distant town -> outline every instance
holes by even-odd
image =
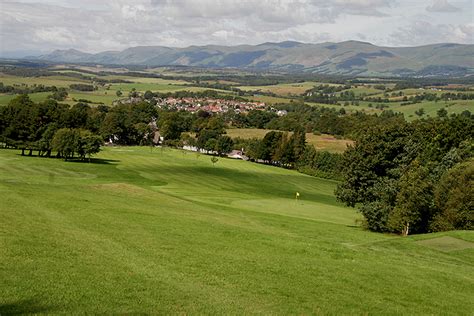
[[[268,106],[263,102],[258,102],[235,100],[231,100],[216,98],[199,97],[201,98],[187,97],[180,98],[172,97],[163,98],[155,97],[150,100],[148,100],[140,95],[135,97],[122,98],[114,101],[113,105],[122,104],[132,104],[146,101],[155,103],[158,108],[165,110],[172,110],[185,111],[195,113],[199,111],[203,111],[211,113],[225,113],[231,110],[237,113],[247,113],[252,110],[261,110],[259,111],[267,110],[275,112],[279,116],[283,116],[287,114],[287,110],[278,110]]]

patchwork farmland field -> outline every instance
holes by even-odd
[[[360,217],[354,210],[338,204],[333,195],[336,182],[306,176],[293,171],[241,161],[221,159],[213,166],[208,156],[174,150],[139,147],[106,148],[92,163],[66,162],[61,160],[20,156],[16,150],[0,150],[0,188],[2,199],[0,206],[0,314],[45,313],[142,314],[421,314],[470,314],[474,308],[473,291],[474,249],[469,246],[474,242],[474,233],[463,231],[403,237],[366,232],[355,223]],[[295,201],[295,191],[301,194],[300,201]]]
[[[68,98],[61,102],[73,105],[80,99],[90,101],[96,104],[101,103],[111,106],[114,100],[118,100],[116,93],[119,89],[125,98],[132,89],[142,93],[148,90],[163,93],[171,93],[181,91],[198,92],[208,90],[218,91],[222,95],[236,95],[234,92],[197,86],[186,80],[185,74],[173,74],[177,76],[185,76],[181,79],[166,79],[145,77],[128,76],[124,73],[111,74],[98,76],[90,73],[91,69],[86,67],[87,72],[82,72],[80,68],[73,70],[51,70],[52,76],[25,77],[9,75],[0,73],[0,81],[5,85],[25,85],[29,86],[41,84],[47,86],[52,86],[68,88]],[[453,100],[444,102],[424,101],[414,104],[404,105],[400,97],[391,98],[393,102],[387,103],[360,101],[358,105],[349,104],[341,105],[326,104],[306,102],[311,105],[333,108],[338,110],[343,109],[347,112],[361,111],[371,114],[380,113],[384,110],[390,110],[404,114],[406,119],[411,121],[420,117],[414,113],[422,109],[424,113],[422,117],[433,117],[437,115],[437,111],[443,108],[447,110],[448,114],[459,113],[468,110],[472,112],[474,108],[474,100]],[[286,104],[301,99],[304,92],[318,85],[324,85],[339,86],[339,85],[313,81],[303,81],[305,82],[285,83],[261,86],[238,86],[238,89],[252,93],[243,97],[247,100],[266,103],[271,106],[277,104]],[[69,89],[70,84],[90,84],[97,78],[108,80],[127,80],[123,83],[111,83],[106,87],[102,86],[97,90],[88,92]],[[371,85],[358,85],[351,88],[335,94],[339,95],[344,92],[352,91],[357,97],[363,95],[384,98],[384,91],[376,89]],[[442,89],[431,90],[427,89],[406,89],[393,91],[396,93],[401,93],[405,96],[412,96],[426,92],[440,95],[446,92],[457,92],[451,87],[441,87]],[[44,101],[50,93],[41,92],[29,94],[33,101],[38,102]],[[14,94],[0,93],[0,106],[5,105],[17,95]],[[394,84],[384,84],[388,88],[393,88]],[[275,94],[273,96],[262,94],[267,92]],[[463,92],[468,93],[474,93],[471,89]],[[469,89],[471,86],[463,86],[462,89]],[[85,77],[75,77],[70,75],[81,75]],[[385,107],[383,109],[376,107],[381,105]],[[110,72],[114,69],[106,69]],[[233,84],[232,82],[222,82]]]
[[[401,102],[387,103],[368,102],[366,101],[360,102],[360,106],[350,105],[345,106],[341,105],[334,105],[308,102],[309,105],[325,107],[339,109],[337,110],[343,109],[348,112],[355,112],[360,111],[368,113],[366,114],[382,113],[383,110],[374,108],[379,104],[386,106],[384,110],[391,110],[395,112],[402,113],[407,121],[412,121],[421,118],[414,113],[422,108],[424,112],[423,116],[424,118],[437,116],[437,111],[443,108],[447,111],[448,115],[461,113],[467,110],[472,112],[474,109],[474,100],[453,100],[455,101],[443,102],[438,102],[426,101],[419,103],[407,105],[401,105]]]
[[[265,92],[269,92],[274,93],[281,96],[295,95],[299,95],[312,88],[316,85],[322,84],[315,82],[311,82],[306,82],[286,84],[282,84],[262,86],[239,86],[238,88],[244,91],[250,91],[259,92],[257,91]]]
[[[65,76],[69,73],[73,73],[86,76],[93,79],[98,77],[97,75],[75,71],[60,71],[57,75],[51,76],[29,77],[12,76],[0,73],[0,80],[4,85],[31,86],[41,84],[45,86],[54,86],[68,89],[68,98],[61,103],[73,105],[80,99],[87,100],[96,103],[102,103],[110,106],[114,100],[118,100],[116,93],[119,89],[125,98],[132,89],[134,89],[139,92],[144,92],[148,90],[155,92],[166,93],[171,93],[179,91],[187,91],[196,92],[208,90],[215,90],[227,95],[229,91],[192,86],[188,82],[181,80],[167,80],[158,78],[136,77],[121,75],[114,75],[100,76],[101,79],[110,80],[115,80],[117,79],[130,81],[126,83],[113,83],[106,87],[102,86],[94,91],[79,91],[68,88],[72,84],[91,84],[92,80],[86,80],[81,78]],[[51,92],[29,93],[32,100],[36,102],[43,102]],[[0,93],[0,106],[5,105],[17,95],[5,93]]]

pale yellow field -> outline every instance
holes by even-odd
[[[249,97],[245,97],[246,99],[259,102],[263,102],[267,104],[290,103],[289,102],[293,99],[289,99],[280,97],[275,97],[263,95],[256,95]]]
[[[120,79],[130,81],[136,83],[147,83],[151,84],[168,85],[185,85],[190,83],[183,80],[171,80],[159,78],[136,77],[121,75],[109,75],[107,76],[101,76],[100,78],[108,80]]]
[[[244,91],[253,91],[257,92],[257,91],[274,93],[282,96],[299,95],[312,88],[316,85],[318,85],[321,83],[313,82],[301,82],[303,83],[280,84],[276,85],[260,86],[239,86],[238,88]]]

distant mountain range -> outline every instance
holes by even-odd
[[[340,75],[389,76],[464,76],[474,74],[474,45],[450,44],[438,44],[415,47],[379,47],[366,42],[350,41],[334,43],[309,44],[290,41],[276,43],[265,43],[258,45],[218,46],[214,45],[202,46],[192,46],[185,48],[174,48],[158,46],[144,46],[129,48],[122,51],[107,51],[95,54],[85,53],[74,49],[64,50],[57,50],[49,54],[29,58],[53,62],[76,63],[90,63],[110,65],[179,66],[186,66],[220,68],[230,67],[244,69],[315,73]]]

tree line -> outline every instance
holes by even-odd
[[[38,156],[50,157],[54,156],[68,159],[76,157],[82,159],[90,158],[93,154],[98,153],[103,142],[102,138],[98,133],[101,122],[102,108],[93,109],[84,104],[77,104],[71,108],[52,99],[39,103],[35,103],[26,95],[20,95],[12,100],[6,107],[0,107],[0,139],[5,147],[18,148],[22,150],[22,155],[32,155],[35,150]],[[52,152],[57,153],[52,156]]]
[[[302,128],[305,132],[324,133],[342,136],[356,140],[368,128],[372,126],[385,125],[391,122],[404,122],[404,117],[387,110],[379,115],[370,115],[360,112],[352,114],[344,114],[339,111],[322,107],[314,107],[295,102],[289,104],[275,106],[275,108],[289,111],[286,116],[278,116],[274,111],[263,111],[253,110],[246,113],[239,113],[232,111],[219,114],[212,114],[202,111],[195,113],[159,109],[150,102],[141,102],[134,104],[119,104],[113,107],[102,105],[92,107],[85,103],[78,103],[72,106],[64,105],[53,99],[49,99],[43,102],[35,103],[26,95],[21,95],[11,100],[8,106],[0,108],[2,125],[1,135],[5,143],[11,146],[21,146],[25,148],[36,148],[38,142],[49,125],[54,123],[55,129],[66,128],[75,128],[88,130],[100,136],[105,140],[120,145],[147,145],[152,143],[155,130],[159,130],[162,137],[169,143],[174,144],[180,140],[182,133],[191,132],[199,136],[201,131],[206,129],[206,125],[211,121],[219,121],[221,126],[241,128],[263,128],[284,131],[296,131]],[[214,136],[210,138],[217,140],[218,136]]]
[[[448,117],[418,120],[411,123],[397,122],[372,127],[360,136],[355,146],[347,150],[342,157],[342,170],[343,180],[336,190],[336,197],[349,206],[357,206],[364,217],[366,227],[372,231],[402,233],[423,233],[456,229],[473,229],[474,211],[474,117],[465,115],[453,115]]]
[[[324,104],[331,104],[342,105],[341,104],[348,105],[350,101],[352,105],[359,105],[360,100],[361,101],[384,103],[403,101],[402,105],[405,105],[419,103],[423,101],[433,101],[437,102],[441,101],[460,100],[474,100],[474,93],[460,92],[446,92],[439,95],[436,93],[425,92],[414,95],[404,95],[403,91],[397,91],[383,88],[384,92],[383,96],[370,96],[365,93],[357,94],[350,90],[351,86],[350,85],[342,86],[319,85],[305,92],[303,100],[307,102],[312,102]],[[374,85],[374,89],[376,86],[380,89],[385,86]],[[397,98],[391,101],[390,97]],[[393,91],[392,94],[388,92]]]
[[[305,131],[301,128],[292,133],[277,131],[271,131],[266,134],[263,139],[254,138],[252,139],[244,139],[238,138],[234,139],[234,149],[239,150],[243,149],[246,156],[252,161],[296,170],[314,176],[333,179],[340,179],[341,175],[339,171],[340,170],[341,154],[318,151],[311,145],[307,144]]]
[[[59,89],[55,86],[46,86],[41,84],[37,85],[33,85],[29,86],[25,84],[19,85],[6,85],[2,82],[0,82],[0,93],[22,94],[36,93],[43,92],[55,92]]]

